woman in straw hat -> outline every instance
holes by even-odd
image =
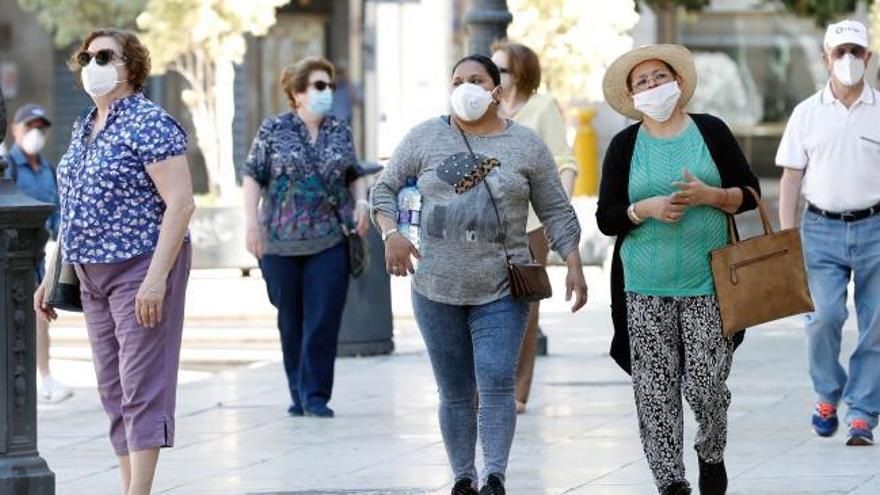
[[[597,215],[600,231],[617,237],[612,264],[612,313],[615,330],[610,354],[632,376],[642,443],[659,491],[664,494],[687,494],[692,492],[684,474],[682,392],[694,412],[699,428],[695,442],[700,468],[699,488],[701,494],[724,494],[728,483],[723,461],[730,393],[725,383],[730,368],[735,341],[722,336],[721,323],[709,262],[709,252],[728,243],[726,215],[755,208],[757,203],[745,187],[758,188],[758,183],[729,128],[718,118],[704,114],[686,114],[683,109],[694,93],[698,77],[691,52],[678,45],[655,45],[638,48],[621,56],[609,68],[602,83],[606,101],[618,112],[639,122],[617,134],[608,148],[603,166]]]

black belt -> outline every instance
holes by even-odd
[[[837,220],[841,220],[845,222],[852,222],[864,219],[880,213],[880,203],[874,205],[865,209],[848,211],[839,213],[827,211],[808,203],[807,207],[809,211],[823,216],[830,219]]]

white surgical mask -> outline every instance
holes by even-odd
[[[847,86],[853,86],[857,84],[863,79],[865,71],[865,62],[849,53],[833,62],[833,74],[837,80]]]
[[[634,108],[657,122],[665,122],[671,117],[679,101],[681,95],[681,91],[677,81],[673,81],[634,95],[633,94]]]
[[[450,101],[453,112],[461,119],[467,122],[475,121],[481,118],[486,112],[493,99],[490,92],[475,84],[471,83],[462,83],[450,94]]]
[[[29,155],[36,155],[44,148],[46,139],[44,134],[39,128],[33,128],[24,135],[20,144],[23,151]]]
[[[87,93],[93,97],[98,97],[103,96],[109,93],[115,88],[118,83],[123,82],[117,80],[118,75],[116,70],[115,65],[124,65],[119,63],[113,64],[109,63],[102,66],[97,64],[94,58],[90,63],[83,68],[81,72],[81,77],[84,89]]]

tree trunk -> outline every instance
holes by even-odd
[[[656,8],[655,13],[657,20],[657,37],[658,43],[665,44],[669,44],[676,43],[677,39],[677,7],[671,2],[665,2]]]
[[[237,188],[233,150],[233,122],[235,109],[234,104],[234,64],[230,61],[220,61],[215,65],[214,80],[214,86],[211,91],[213,101],[210,107],[213,111],[212,119],[216,128],[217,148],[217,161],[214,171],[214,182],[219,188],[221,198],[228,200],[232,198],[232,194]]]
[[[234,197],[233,193],[236,189],[235,170],[233,159],[232,125],[234,114],[234,66],[230,60],[214,60],[202,53],[194,53],[183,57],[175,68],[189,83],[190,89],[184,91],[183,100],[192,116],[198,146],[204,157],[210,193],[214,195],[222,202],[230,202]]]

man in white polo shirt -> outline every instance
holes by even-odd
[[[784,168],[780,193],[780,217],[782,229],[797,226],[797,203],[802,190],[808,204],[802,222],[802,239],[810,286],[816,310],[806,317],[810,374],[818,401],[811,423],[819,436],[832,436],[838,428],[837,405],[841,400],[847,404],[848,445],[871,445],[880,410],[880,92],[872,89],[865,79],[865,68],[871,57],[866,26],[858,22],[846,20],[828,27],[824,40],[823,60],[831,75],[830,80],[824,88],[798,105],[792,113],[776,156],[776,164]],[[855,284],[855,301],[859,334],[858,344],[850,358],[848,373],[839,362],[842,327],[847,318],[847,287],[852,276]]]

